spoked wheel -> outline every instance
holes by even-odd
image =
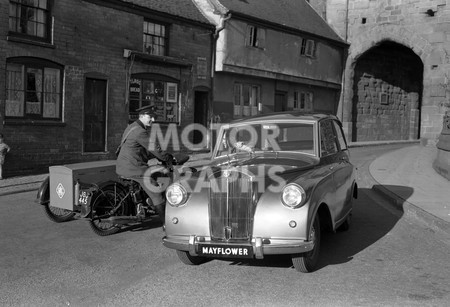
[[[71,220],[72,220],[75,215],[76,214],[72,211],[56,207],[51,206],[48,202],[47,204],[43,205],[44,210],[48,218],[53,221],[57,223],[65,222]]]
[[[116,184],[110,184],[102,188],[99,192],[94,198],[92,208],[92,219],[89,223],[91,228],[97,235],[102,236],[106,236],[114,234],[120,231],[121,227],[120,225],[113,222],[107,220],[110,216],[119,216],[124,215],[124,210],[125,206],[123,205],[112,215],[110,213],[123,199],[125,195],[124,191]],[[104,217],[99,219],[98,217]]]
[[[207,261],[207,259],[202,257],[197,256],[193,256],[189,254],[190,253],[186,251],[176,250],[178,256],[182,263],[189,265],[198,265],[203,263]]]
[[[306,253],[296,254],[292,255],[292,261],[294,266],[296,270],[300,272],[307,273],[314,271],[317,265],[319,257],[321,235],[320,222],[318,215],[317,214],[314,220],[312,230],[311,228],[310,236],[309,240],[314,242],[314,248],[310,251]]]

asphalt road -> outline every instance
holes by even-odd
[[[322,244],[320,266],[317,271],[309,274],[298,273],[291,266],[290,257],[270,257],[263,260],[239,262],[215,260],[199,266],[187,266],[181,263],[174,252],[161,245],[163,233],[158,220],[138,228],[107,237],[99,237],[92,232],[86,222],[79,221],[57,224],[47,219],[42,208],[33,203],[35,192],[30,192],[0,197],[0,306],[251,306],[447,306],[450,299],[450,243],[417,221],[404,217],[370,189],[374,183],[368,173],[367,167],[377,155],[394,148],[393,145],[367,148],[352,148],[352,161],[358,168],[360,195],[354,206],[353,224],[350,231],[324,235]]]

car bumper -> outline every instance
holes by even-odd
[[[163,245],[169,248],[177,250],[188,251],[193,256],[198,256],[199,244],[203,246],[210,246],[226,248],[227,246],[232,245],[251,246],[253,250],[253,254],[255,258],[260,259],[264,258],[264,255],[289,254],[293,254],[304,253],[310,251],[314,248],[314,243],[310,241],[306,241],[299,239],[266,239],[257,237],[252,239],[251,242],[231,242],[229,243],[212,241],[208,238],[192,235],[188,237],[184,236],[179,236],[163,237]]]

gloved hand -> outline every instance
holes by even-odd
[[[164,153],[163,156],[164,162],[168,162],[172,159],[172,155],[171,155],[168,153]]]

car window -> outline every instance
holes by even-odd
[[[334,130],[332,126],[333,125],[331,120],[320,121],[320,132],[321,152],[321,156],[325,156],[336,153],[338,150],[336,136]]]
[[[217,152],[217,156],[221,156],[240,151],[250,151],[254,152],[261,151],[293,151],[311,154],[315,154],[314,129],[313,123],[289,122],[284,123],[265,123],[239,126],[224,130],[221,136],[221,141]]]
[[[342,150],[346,150],[347,148],[347,146],[344,134],[343,133],[342,128],[337,121],[334,120],[333,122],[335,129],[337,137],[337,140],[339,144],[340,149]]]

